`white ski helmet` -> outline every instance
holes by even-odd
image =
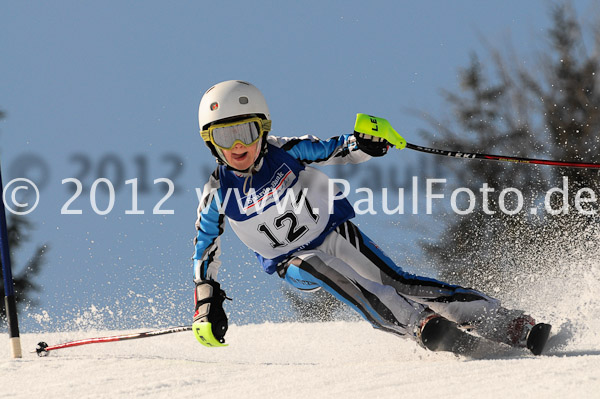
[[[238,80],[229,80],[217,84],[208,89],[203,96],[200,102],[198,116],[200,131],[207,129],[209,125],[229,119],[246,116],[255,115],[264,120],[270,120],[270,113],[263,94],[253,85],[247,82]],[[209,142],[205,143],[220,163],[226,163],[222,153]],[[266,141],[263,136],[260,153],[255,164],[261,159],[266,147]],[[265,129],[265,135],[268,134],[268,129]]]
[[[266,120],[270,120],[270,113],[264,97],[260,91],[253,85],[247,82],[236,80],[232,80],[219,83],[213,86],[206,91],[201,100],[199,107],[198,117],[200,130],[204,130],[211,124],[222,120],[241,116],[254,114]]]

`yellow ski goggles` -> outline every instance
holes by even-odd
[[[215,146],[221,149],[228,150],[232,149],[238,142],[247,147],[256,143],[264,133],[269,131],[271,127],[271,121],[262,119],[258,117],[253,117],[232,122],[217,124],[211,126],[206,130],[201,131],[201,135],[204,141],[210,142]]]

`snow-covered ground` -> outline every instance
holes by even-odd
[[[109,336],[126,333],[109,329],[91,313],[81,319],[97,321],[96,330],[90,329],[94,324],[66,323],[63,332],[42,328],[47,319],[40,316],[40,332],[26,329],[22,336],[23,359],[10,359],[7,333],[0,334],[0,398],[103,398],[160,397],[260,399],[269,398],[390,398],[394,397],[427,398],[600,398],[600,300],[597,295],[600,278],[600,264],[589,259],[598,259],[597,250],[592,247],[583,252],[580,261],[574,255],[553,272],[546,271],[528,279],[514,292],[499,289],[507,307],[525,309],[540,321],[551,323],[554,327],[545,355],[536,357],[523,350],[507,349],[470,358],[425,351],[413,341],[375,330],[366,322],[351,319],[320,323],[292,322],[249,324],[232,323],[226,337],[229,347],[207,348],[200,345],[190,331],[135,340],[87,345],[52,351],[45,358],[31,352],[40,340],[52,345],[85,338]],[[38,313],[23,312],[24,321]],[[230,306],[230,315],[236,315],[236,307]],[[142,332],[152,328],[140,328],[129,332]],[[272,314],[275,309],[264,309],[264,313]]]
[[[23,359],[9,359],[8,340],[6,336],[0,338],[0,397],[23,398],[55,397],[66,398],[184,397],[197,398],[355,398],[402,397],[427,398],[458,397],[497,398],[515,397],[538,398],[600,398],[600,339],[595,328],[582,328],[566,323],[552,339],[546,355],[539,357],[512,350],[480,359],[468,359],[445,353],[429,353],[412,342],[373,329],[365,322],[339,321],[323,323],[271,323],[231,326],[227,336],[230,346],[223,348],[206,348],[197,343],[191,332],[128,341],[88,345],[54,351],[42,358],[30,352],[42,340],[51,345],[76,339],[119,334],[118,330],[59,333],[28,333],[22,335]]]

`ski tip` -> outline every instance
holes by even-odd
[[[528,336],[527,343],[527,348],[535,355],[541,355],[548,340],[552,327],[550,324],[538,323],[531,330]]]

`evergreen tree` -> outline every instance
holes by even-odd
[[[552,10],[552,27],[548,32],[548,50],[533,64],[516,55],[503,55],[498,49],[490,48],[492,63],[490,72],[474,54],[469,66],[460,72],[461,93],[445,92],[445,97],[455,116],[450,120],[442,121],[429,116],[430,125],[439,133],[424,132],[437,146],[471,152],[478,152],[590,162],[600,162],[600,92],[597,84],[598,72],[597,53],[586,50],[581,27],[570,5],[562,4]],[[474,212],[465,216],[451,215],[449,223],[437,241],[424,244],[426,252],[434,258],[440,269],[440,278],[491,292],[521,285],[518,274],[560,272],[557,267],[565,257],[586,257],[588,238],[597,233],[598,216],[584,214],[575,208],[576,193],[584,187],[598,193],[598,170],[559,168],[486,161],[443,159],[444,166],[453,171],[456,184],[471,189],[479,198]],[[563,176],[568,179],[568,213],[552,215],[543,210],[547,191],[552,187],[562,188]],[[509,187],[520,189],[524,200],[522,211],[513,216],[503,212],[499,202],[499,191]],[[517,209],[516,194],[510,193],[505,196],[505,210]],[[490,200],[485,209],[480,190],[485,183],[497,191],[487,194]],[[553,209],[564,209],[560,193],[549,197]],[[597,202],[583,204],[583,209],[589,213],[597,211]],[[600,49],[600,36],[594,35],[594,49]],[[590,198],[590,191],[584,191],[580,197]],[[535,215],[531,210],[535,207],[539,210]]]
[[[15,298],[18,303],[24,303],[35,306],[37,303],[31,299],[31,294],[41,290],[40,286],[34,282],[35,277],[40,273],[44,262],[44,255],[48,248],[46,243],[37,247],[33,255],[24,267],[20,268],[12,264]],[[10,215],[7,222],[8,242],[11,254],[15,252],[25,242],[30,240],[31,238],[27,233],[32,230],[31,223],[22,216]],[[0,322],[6,322],[6,314],[4,297],[5,293],[3,282],[0,286],[0,296],[2,299],[0,302]],[[0,111],[0,120],[5,116],[4,112]],[[2,269],[0,264],[0,278],[2,278]],[[14,271],[19,270],[19,272]]]

